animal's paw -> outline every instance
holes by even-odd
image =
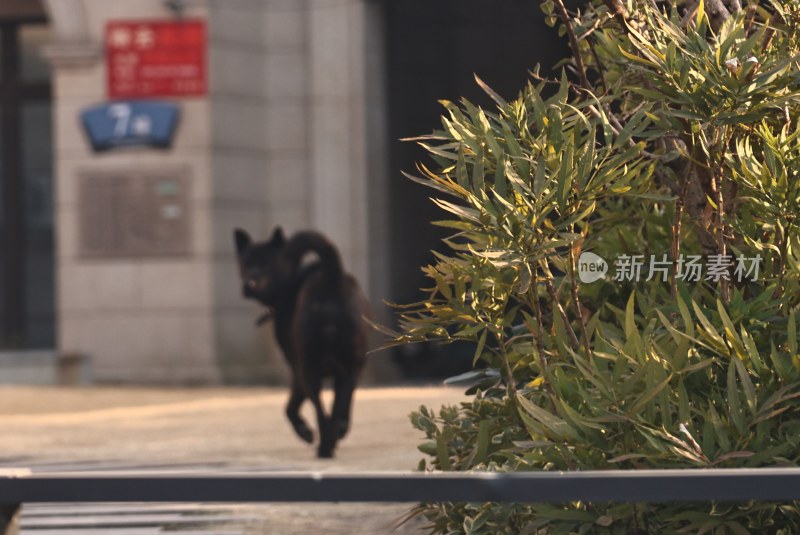
[[[324,458],[329,459],[334,457],[334,449],[331,447],[326,447],[320,446],[318,450],[318,458]]]
[[[298,436],[304,441],[310,444],[314,442],[314,436],[313,432],[307,425],[303,424],[299,424],[294,426],[294,428]]]

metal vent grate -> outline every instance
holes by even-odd
[[[80,224],[79,254],[84,257],[145,257],[182,256],[190,253],[190,213],[188,204],[190,180],[185,169],[158,171],[132,171],[85,172],[80,175],[79,212]]]

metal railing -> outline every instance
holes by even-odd
[[[413,473],[401,472],[353,473],[307,472],[233,473],[137,473],[125,472],[32,474],[0,472],[0,503],[67,502],[411,502],[500,502],[553,503],[571,501],[630,502],[761,501],[786,501],[800,498],[800,468],[759,468],[750,469],[620,470],[600,471],[491,473],[481,472]]]

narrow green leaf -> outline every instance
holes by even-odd
[[[635,290],[630,295],[626,304],[625,317],[625,333],[627,338],[633,338],[634,333],[638,333],[635,320]]]
[[[718,444],[722,449],[727,451],[732,449],[732,447],[729,434],[725,427],[719,414],[716,410],[713,405],[709,405],[707,412],[706,419],[710,424],[714,432],[708,435],[712,439],[710,448],[707,449],[704,441],[704,450],[711,452],[714,448],[714,444]]]
[[[718,350],[727,354],[727,347],[723,339],[704,314],[697,303],[693,302],[694,311],[703,328],[704,333],[711,342],[718,346]]]
[[[694,322],[690,312],[684,300],[679,293],[676,300],[681,317],[683,321],[684,329],[686,333],[690,338],[694,338]]]
[[[441,208],[463,219],[476,223],[480,223],[480,218],[478,210],[457,205],[441,199],[433,199],[433,202]]]
[[[646,404],[659,394],[662,390],[668,386],[673,376],[670,373],[667,377],[656,385],[650,386],[648,388],[634,403],[629,411],[630,415],[636,415],[644,406]]]
[[[476,74],[474,74],[474,78],[476,82],[491,99],[502,108],[508,107],[508,103],[493,90]]]
[[[479,464],[484,462],[488,453],[489,441],[489,426],[490,420],[484,419],[480,421],[477,435],[475,455],[473,460],[474,464]]]
[[[497,195],[501,197],[506,197],[507,193],[507,183],[505,174],[506,170],[506,158],[504,153],[500,153],[497,159],[496,169],[494,179],[494,189]]]
[[[702,24],[704,20],[705,14],[704,4],[704,0],[700,0],[696,8],[696,26],[699,28]]]
[[[756,391],[753,383],[746,368],[741,360],[735,357],[733,361],[737,371],[745,396],[745,398],[752,415],[755,417],[758,411]]]
[[[769,356],[774,368],[781,380],[785,381],[790,379],[790,375],[789,368],[786,364],[785,359],[777,350],[774,341],[771,341],[771,348]]]
[[[574,164],[572,160],[574,147],[571,143],[567,143],[560,164],[557,177],[557,199],[559,207],[562,212],[566,206],[572,187],[573,181],[573,176],[572,171]]]
[[[746,330],[743,324],[740,328],[740,334],[748,356],[756,372],[760,373],[766,370],[766,366],[759,354],[759,352],[751,335]]]
[[[639,63],[650,68],[657,68],[657,65],[653,62],[643,58],[639,56],[628,52],[620,45],[618,48],[621,54],[626,58],[637,63]]]
[[[484,176],[485,172],[484,155],[484,151],[482,146],[480,146],[479,150],[475,156],[475,161],[473,165],[472,180],[472,186],[474,191],[480,191],[484,189]]]
[[[679,420],[683,423],[691,422],[691,415],[689,397],[682,379],[681,379],[678,386],[678,412]]]
[[[479,339],[473,358],[472,362],[473,368],[477,364],[483,353],[487,337],[488,331],[484,329]]]
[[[449,428],[445,427],[443,431],[437,433],[436,442],[437,456],[442,471],[447,471],[451,470],[451,464],[448,447]]]
[[[464,149],[464,145],[460,145],[458,152],[456,166],[456,175],[457,181],[459,185],[465,188],[469,188],[469,183],[465,159]]]
[[[717,309],[723,324],[726,337],[735,352],[739,355],[743,357],[746,352],[744,348],[743,343],[739,338],[735,327],[725,308],[720,300],[717,300]]]
[[[536,405],[519,393],[518,392],[516,398],[520,408],[525,415],[529,416],[541,424],[550,431],[551,435],[563,440],[566,439],[579,440],[580,438],[577,432],[566,421],[544,409]]]
[[[735,365],[734,363],[737,359],[733,358],[728,367],[727,378],[727,394],[729,413],[732,422],[736,428],[740,433],[745,431],[746,423],[741,409],[739,393],[737,386]]]

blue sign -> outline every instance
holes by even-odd
[[[121,146],[149,146],[161,148],[169,148],[178,122],[179,110],[175,104],[149,101],[121,101],[108,103],[92,107],[82,112],[82,120],[92,146],[95,151],[102,151]]]

